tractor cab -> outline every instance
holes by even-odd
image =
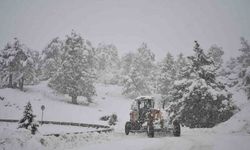
[[[131,107],[132,112],[130,113],[131,117],[132,121],[131,119],[132,122],[137,120],[138,121],[141,123],[145,122],[146,116],[146,115],[150,110],[154,108],[154,101],[153,97],[147,96],[142,96],[137,98],[136,98],[133,103]]]
[[[163,117],[163,112],[157,109],[154,109],[155,101],[154,103],[154,98],[150,96],[140,96],[135,99],[131,105],[130,120],[126,122],[125,127],[125,132],[127,136],[130,132],[147,132],[147,133],[149,137],[153,137],[154,136],[154,132],[158,131],[163,132],[171,132],[176,136],[180,136],[180,126],[177,121],[174,125],[174,128],[173,128],[167,124],[166,123],[166,118]]]
[[[153,97],[147,96],[143,96],[136,98],[134,102],[134,105],[137,105],[133,107],[137,107],[138,110],[147,109],[148,109],[154,108],[154,101]]]

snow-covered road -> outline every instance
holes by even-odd
[[[175,137],[167,135],[157,135],[153,138],[148,138],[144,133],[136,134],[131,134],[127,136],[123,133],[112,133],[115,134],[112,139],[103,143],[97,144],[92,144],[81,147],[76,148],[73,150],[112,150],[110,149],[119,150],[223,150],[250,150],[250,134],[241,134],[233,133],[229,134],[223,133],[216,133],[212,130],[206,129],[184,129],[183,133],[181,137]]]

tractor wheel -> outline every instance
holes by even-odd
[[[148,125],[147,128],[147,133],[148,137],[154,137],[154,127],[152,125]]]
[[[175,137],[179,137],[181,133],[181,129],[180,124],[176,121],[173,122],[173,128],[174,126],[173,130],[173,134]]]
[[[125,134],[128,135],[131,129],[131,122],[126,122],[125,127]]]

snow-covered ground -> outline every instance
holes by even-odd
[[[234,103],[241,109],[236,114],[227,121],[218,125],[213,128],[209,129],[196,129],[182,128],[182,133],[181,137],[175,137],[168,135],[156,135],[155,138],[148,138],[144,133],[136,134],[132,134],[125,136],[122,132],[116,136],[112,141],[99,144],[89,144],[88,146],[75,148],[74,150],[108,150],[112,149],[127,150],[133,149],[140,150],[149,150],[153,149],[162,150],[216,150],[250,150],[250,102],[246,100],[246,96],[245,96],[243,91],[236,91],[235,89],[231,89],[234,94],[233,97]]]
[[[124,150],[150,150],[154,149],[159,150],[213,150],[238,150],[236,149],[245,150],[249,150],[249,145],[250,135],[231,134],[217,133],[211,130],[201,129],[193,129],[195,130],[188,129],[184,129],[181,137],[163,136],[159,135],[153,138],[148,138],[144,133],[126,136],[124,135],[119,135],[110,141],[104,143],[98,144],[90,144],[84,147],[78,147],[73,150],[108,150],[112,149],[117,150],[115,149]]]
[[[208,150],[212,149],[219,150],[233,150],[237,149],[242,150],[249,150],[250,146],[250,102],[246,100],[245,96],[243,92],[232,89],[234,102],[242,109],[227,121],[216,126],[210,129],[196,129],[182,128],[182,133],[181,137],[174,137],[170,135],[162,135],[156,134],[155,138],[148,138],[145,133],[124,135],[124,124],[129,118],[129,109],[132,101],[126,98],[121,95],[121,87],[112,85],[96,84],[98,96],[93,98],[94,103],[88,106],[84,105],[84,99],[80,97],[79,101],[80,105],[75,105],[70,103],[70,98],[53,92],[50,88],[47,87],[47,82],[43,82],[38,85],[26,87],[26,92],[22,92],[18,90],[8,89],[0,89],[0,95],[6,99],[0,101],[0,119],[21,119],[24,107],[29,100],[32,105],[34,114],[37,116],[38,121],[41,117],[41,105],[45,105],[44,120],[62,121],[73,122],[102,124],[107,125],[108,122],[100,121],[100,117],[106,115],[117,114],[118,118],[118,122],[113,133],[103,133],[63,134],[70,132],[83,132],[91,130],[91,128],[73,127],[54,125],[44,125],[38,128],[39,132],[33,137],[27,130],[21,129],[17,129],[17,123],[0,123],[0,149],[62,149],[85,150],[109,150],[113,149],[126,150],[134,149],[139,150],[145,150],[154,149],[161,150],[165,149],[172,150]],[[42,136],[50,133],[60,133],[63,135],[58,137],[50,136]]]
[[[42,82],[41,84],[34,86],[30,86],[26,88],[26,92],[22,92],[17,89],[0,89],[0,96],[5,97],[5,100],[1,101],[0,99],[0,108],[1,112],[0,114],[0,118],[5,119],[19,119],[22,117],[24,108],[28,101],[30,101],[33,109],[34,114],[37,116],[36,120],[41,120],[42,111],[40,106],[45,105],[44,116],[44,120],[62,121],[73,122],[86,123],[105,124],[107,123],[99,120],[100,117],[106,115],[110,115],[115,112],[118,116],[118,119],[128,119],[128,114],[130,106],[131,100],[124,98],[120,93],[122,87],[97,84],[97,90],[98,96],[93,98],[94,104],[89,105],[91,106],[84,105],[84,99],[81,97],[78,98],[80,105],[75,105],[70,103],[71,101],[70,97],[65,96],[54,92],[54,91],[47,87],[47,82]]]
[[[0,96],[5,98],[4,100],[0,100],[0,119],[19,119],[22,117],[25,106],[29,100],[33,109],[33,113],[37,116],[36,119],[41,120],[42,111],[40,106],[45,105],[44,116],[44,120],[55,121],[60,121],[82,123],[90,123],[108,125],[107,121],[101,121],[100,118],[105,115],[117,114],[118,118],[118,124],[114,127],[116,131],[123,130],[124,123],[129,119],[129,109],[132,101],[126,98],[121,95],[121,87],[112,85],[97,84],[96,88],[98,96],[93,97],[93,104],[87,105],[85,103],[85,99],[81,97],[78,98],[79,105],[70,104],[71,100],[69,97],[56,93],[47,86],[47,82],[42,82],[38,85],[25,87],[26,92],[22,92],[17,89],[0,89]],[[38,128],[39,132],[36,136],[31,136],[27,131],[23,130],[17,129],[17,123],[0,123],[0,149],[33,149],[35,143],[37,149],[53,149],[55,148],[62,149],[62,147],[71,148],[84,143],[88,143],[92,140],[96,142],[105,141],[108,139],[106,134],[87,133],[82,135],[65,135],[62,137],[43,137],[43,135],[54,133],[64,134],[64,133],[92,131],[97,129],[71,126],[50,125],[44,124]],[[42,146],[40,141],[41,137],[47,144],[46,146]],[[33,144],[29,143],[32,141]]]
[[[39,126],[39,130],[38,132],[43,135],[54,134],[58,134],[58,133],[62,134],[78,132],[82,132],[84,133],[90,131],[94,131],[98,130],[95,128],[91,128],[75,126],[56,125],[52,124],[44,124]],[[18,124],[16,123],[10,123],[4,122],[0,122],[0,127],[7,127],[13,129],[14,129],[18,127]]]

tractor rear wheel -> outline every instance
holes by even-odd
[[[147,133],[148,137],[154,137],[154,129],[153,125],[148,125],[147,128]]]
[[[125,127],[125,134],[128,135],[131,129],[131,122],[127,121],[129,122],[126,122]]]
[[[176,121],[173,122],[173,128],[174,126],[173,131],[173,135],[177,137],[179,137],[181,133],[181,129],[180,124]]]

